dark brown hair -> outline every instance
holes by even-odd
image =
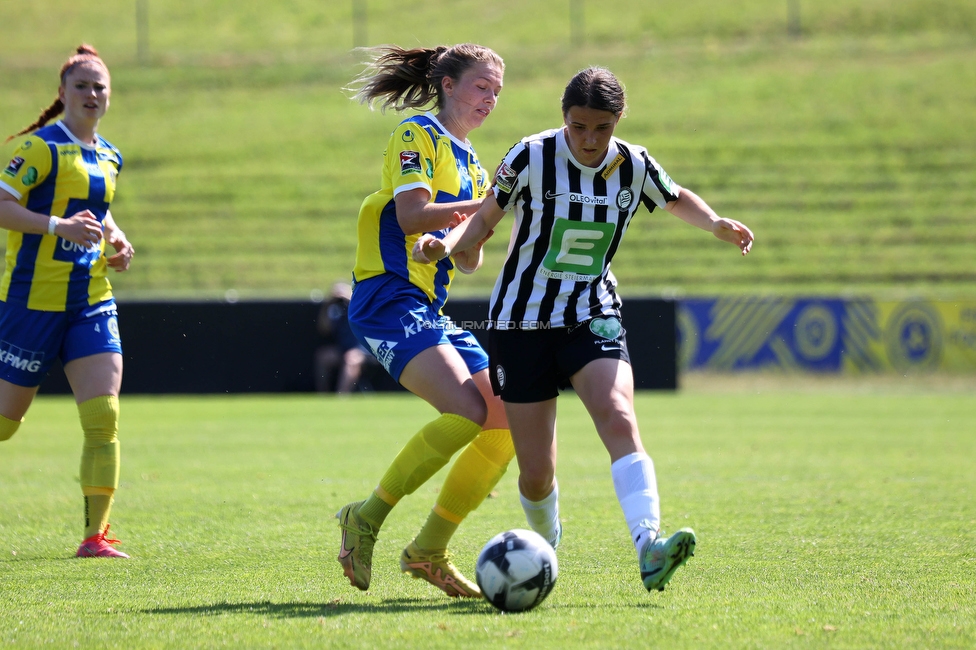
[[[367,49],[373,55],[364,72],[353,81],[352,87],[348,88],[360,102],[372,108],[375,101],[379,101],[381,110],[392,108],[397,112],[409,109],[421,109],[433,103],[436,108],[442,108],[443,101],[441,81],[446,77],[457,80],[473,65],[480,62],[491,63],[504,72],[504,63],[500,56],[489,48],[474,44],[459,44],[452,46],[439,46],[435,48],[419,48],[407,50],[394,45],[381,46]]]
[[[66,78],[73,68],[82,63],[94,63],[104,68],[107,72],[108,68],[99,56],[95,48],[87,44],[81,44],[76,49],[76,53],[70,57],[62,66],[60,72],[60,85],[64,85]],[[32,132],[44,126],[52,119],[64,111],[64,106],[60,98],[56,97],[53,103],[41,112],[36,121],[16,134],[9,136],[5,142],[8,142],[15,137]]]
[[[577,73],[569,82],[564,91],[562,98],[562,112],[564,116],[572,106],[578,106],[610,112],[618,116],[622,116],[626,108],[626,102],[625,91],[613,73],[603,67],[591,67]]]

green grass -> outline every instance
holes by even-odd
[[[607,459],[582,407],[571,394],[560,399],[560,476],[565,531],[557,587],[541,608],[524,615],[500,615],[484,602],[453,602],[434,589],[398,573],[398,553],[421,526],[443,477],[441,473],[400,504],[381,533],[370,592],[351,589],[334,559],[338,537],[332,515],[342,504],[367,495],[398,447],[433,411],[410,396],[157,398],[128,397],[123,400],[123,477],[112,525],[131,561],[70,560],[82,532],[77,463],[80,434],[70,398],[40,397],[16,437],[0,446],[0,465],[5,505],[0,521],[0,647],[112,647],[631,647],[640,641],[668,647],[972,647],[976,642],[974,501],[972,381],[939,388],[890,378],[884,385],[785,385],[781,377],[764,384],[738,379],[729,387],[702,384],[692,376],[678,394],[640,394],[636,403],[645,442],[656,463],[666,529],[692,525],[699,535],[698,552],[663,594],[647,594],[639,583],[634,552],[614,498]],[[512,468],[490,499],[464,523],[453,544],[460,568],[470,574],[480,546],[497,531],[524,525]]]
[[[976,4],[949,0],[800,2],[803,38],[786,37],[786,0],[718,4],[701,0],[666,6],[583,2],[585,30],[572,44],[568,6],[539,2],[429,2],[406,13],[391,0],[369,1],[367,42],[413,45],[476,40],[498,49],[508,64],[499,110],[471,137],[486,167],[492,168],[518,137],[559,124],[558,99],[568,77],[585,64],[604,64],[616,71],[628,88],[630,109],[617,134],[646,146],[679,183],[697,191],[721,213],[748,223],[757,233],[756,249],[748,258],[662,212],[640,212],[613,265],[624,294],[708,295],[734,293],[971,296],[976,276],[972,262],[976,197]],[[0,135],[28,124],[55,93],[56,68],[79,39],[99,45],[113,72],[113,105],[100,130],[123,150],[126,161],[114,212],[138,249],[132,272],[113,277],[120,297],[218,296],[233,288],[242,297],[305,296],[349,275],[354,259],[356,214],[361,201],[378,183],[381,153],[398,115],[371,113],[340,91],[358,71],[350,2],[327,5],[306,0],[260,6],[222,1],[150,3],[149,65],[138,63],[132,3],[77,3],[69,9],[41,0],[17,8],[0,55]],[[456,295],[487,295],[506,250],[507,227],[489,245],[485,271],[457,282]]]

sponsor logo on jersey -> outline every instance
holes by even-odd
[[[669,194],[674,195],[673,181],[665,171],[661,168],[657,168],[658,174],[658,179],[661,185]]]
[[[422,171],[419,152],[415,151],[402,151],[400,154],[400,161],[401,175],[407,175],[411,173],[419,173]]]
[[[0,362],[6,365],[19,370],[35,373],[40,370],[44,357],[43,352],[38,352],[22,349],[5,341],[0,341]]]
[[[544,195],[546,200],[554,200],[559,197],[564,195],[566,193],[555,193],[550,190],[547,190]]]
[[[507,193],[512,191],[518,175],[508,164],[502,163],[496,172],[495,179],[495,184],[503,191]]]
[[[390,368],[395,355],[393,349],[398,342],[373,339],[366,337],[366,341],[374,355],[387,371],[390,372]]]
[[[419,333],[425,329],[433,329],[434,323],[429,320],[427,316],[427,309],[423,308],[418,308],[409,311],[399,319],[404,331],[404,338],[408,338]]]
[[[64,157],[80,155],[80,151],[75,148],[69,148],[65,149],[59,149],[59,155]]]
[[[604,180],[608,180],[613,174],[620,166],[624,162],[625,158],[622,154],[618,153],[615,158],[606,168],[601,175]]]
[[[631,187],[625,186],[618,191],[615,202],[618,210],[625,211],[633,204],[634,197],[634,193]]]
[[[572,203],[577,203],[585,205],[595,205],[604,206],[609,205],[609,198],[604,196],[595,196],[576,193],[569,193],[569,201]]]
[[[403,142],[413,142],[415,138],[413,133],[409,128],[402,133],[401,138]]]
[[[425,158],[426,172],[428,179],[433,179],[434,175],[434,167],[433,162],[430,158]]]
[[[26,186],[30,186],[37,182],[38,177],[38,173],[36,167],[29,167],[26,171],[22,179],[22,183]]]
[[[602,318],[595,318],[590,321],[589,328],[592,333],[608,341],[616,342],[623,333],[623,328],[619,319],[615,317],[604,317]],[[604,346],[604,350],[609,349]]]
[[[21,157],[14,157],[10,162],[6,168],[4,169],[3,173],[11,176],[15,176],[22,166],[25,161],[25,159]]]

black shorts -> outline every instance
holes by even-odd
[[[617,359],[630,363],[624,328],[617,317],[598,317],[569,328],[488,330],[489,368],[493,390],[504,402],[529,403],[548,400],[558,396],[559,390],[570,387],[570,378],[592,360],[604,358]]]

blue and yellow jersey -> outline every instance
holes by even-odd
[[[31,134],[14,152],[14,157],[0,175],[0,188],[17,198],[20,204],[30,211],[65,218],[88,208],[102,222],[114,196],[117,176],[122,166],[122,156],[116,148],[99,136],[95,146],[81,143],[60,120]],[[56,236],[9,231],[7,240],[6,267],[0,286],[0,300],[40,311],[62,311],[93,305],[112,297],[104,252],[105,240],[87,249]]]
[[[358,239],[354,279],[358,282],[385,274],[396,274],[424,291],[438,313],[446,300],[449,287],[454,275],[454,262],[448,257],[434,265],[417,263],[412,260],[411,251],[420,234],[406,235],[397,223],[394,198],[399,192],[420,188],[426,189],[435,203],[446,203],[484,198],[491,182],[470,145],[452,136],[431,113],[406,118],[392,133],[384,157],[381,189],[366,198],[361,207],[358,219]],[[442,237],[447,231],[434,234]]]

